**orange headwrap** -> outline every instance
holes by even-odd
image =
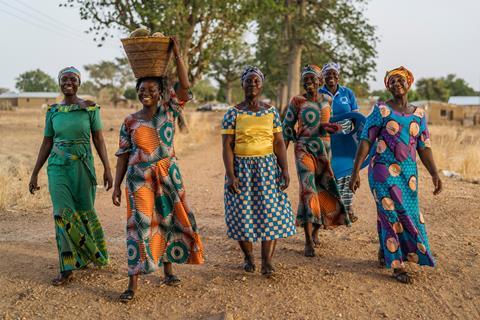
[[[387,71],[384,79],[384,83],[387,88],[388,88],[388,84],[389,78],[395,75],[399,75],[405,78],[407,82],[408,86],[408,90],[414,82],[414,78],[412,72],[402,66],[399,67],[394,69],[390,71]]]

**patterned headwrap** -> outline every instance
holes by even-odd
[[[410,88],[414,81],[414,77],[411,71],[402,66],[399,67],[394,69],[390,71],[387,71],[384,79],[384,83],[387,89],[388,89],[388,82],[390,78],[391,77],[395,75],[399,75],[405,78],[407,82],[408,86],[408,90]]]
[[[64,74],[68,73],[72,73],[76,75],[78,77],[79,81],[80,82],[81,82],[81,78],[80,71],[76,68],[72,66],[64,68],[59,72],[58,77],[58,78],[59,83],[61,78]]]
[[[308,65],[308,64],[303,67],[301,75],[302,79],[306,74],[312,74],[319,78],[323,78],[322,73],[322,69],[316,65],[312,64]]]
[[[325,64],[324,64],[322,68],[322,73],[325,77],[325,75],[329,70],[333,70],[337,72],[338,75],[340,72],[340,64],[332,62],[329,63]]]
[[[246,66],[241,76],[241,84],[243,88],[244,81],[248,78],[246,77],[251,76],[249,75],[253,74],[257,75],[260,79],[263,84],[264,79],[265,79],[264,75],[259,68],[258,68],[254,66]]]

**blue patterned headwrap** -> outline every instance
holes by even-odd
[[[338,75],[340,72],[340,64],[332,62],[329,63],[325,64],[324,64],[322,68],[322,73],[325,77],[325,75],[329,70],[333,70],[337,72]]]
[[[81,78],[80,71],[76,68],[72,66],[64,68],[59,72],[58,77],[58,78],[59,83],[61,78],[64,74],[68,73],[72,73],[76,75],[78,77],[79,81],[80,82],[81,82]]]
[[[246,77],[251,76],[249,75],[253,74],[257,75],[260,79],[263,84],[265,78],[263,73],[262,73],[260,69],[254,66],[246,66],[241,76],[241,84],[243,88],[244,81],[248,78]]]

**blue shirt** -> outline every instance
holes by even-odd
[[[357,148],[357,141],[353,136],[339,133],[340,134],[331,134],[331,140],[332,160],[331,162],[335,177],[338,179],[352,174],[353,164]],[[337,116],[346,113],[359,110],[355,95],[352,90],[346,87],[338,85],[337,91],[333,94],[327,90],[326,84],[323,87],[319,89],[319,92],[330,96],[332,100],[332,116]]]

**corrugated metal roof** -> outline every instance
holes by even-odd
[[[480,106],[480,96],[453,96],[449,98],[448,103],[462,106],[463,105],[471,105]]]
[[[60,93],[54,92],[28,92],[16,93],[10,92],[8,93],[0,94],[0,99],[4,99],[25,98],[52,98],[54,99],[58,97]]]

